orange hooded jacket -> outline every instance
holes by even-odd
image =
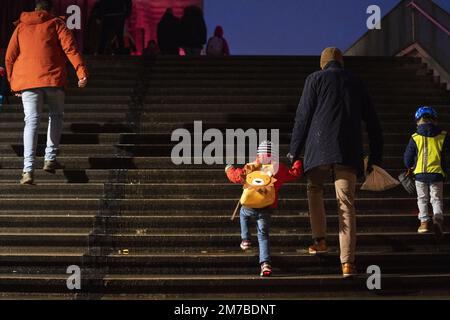
[[[68,58],[75,69],[79,80],[88,76],[87,69],[80,53],[78,50],[75,39],[63,20],[45,11],[23,12],[17,26],[11,38],[7,51],[5,61],[8,79],[11,85],[11,91],[17,92],[29,89],[44,87],[66,87],[67,75],[66,62]]]

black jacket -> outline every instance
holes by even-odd
[[[332,61],[326,66],[324,70],[313,73],[307,78],[301,99],[297,110],[290,148],[291,155],[296,159],[304,147],[304,172],[321,165],[340,164],[355,168],[360,175],[364,172],[363,155],[362,121],[366,123],[369,140],[369,146],[370,152],[369,163],[381,165],[383,146],[382,131],[378,117],[370,98],[363,83],[350,72],[342,67],[338,62]]]
[[[411,138],[408,144],[404,154],[404,163],[407,168],[415,168],[417,161],[418,149],[415,141]],[[417,133],[422,136],[430,137],[434,137],[442,133],[442,129],[435,125],[431,124],[423,124],[418,126]],[[438,173],[424,173],[415,175],[415,180],[422,182],[435,182],[444,181],[444,176]],[[441,167],[445,174],[447,171],[445,153],[450,152],[450,142],[447,134],[445,138],[442,152],[441,157]]]
[[[201,48],[206,43],[207,37],[207,30],[205,21],[203,15],[202,11],[199,7],[192,6],[186,7],[180,22],[181,26],[181,43],[183,47],[192,48]]]
[[[178,18],[171,14],[165,14],[162,18],[157,27],[157,38],[159,47],[164,54],[164,50],[177,50],[180,46],[180,22]]]

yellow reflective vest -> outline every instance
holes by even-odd
[[[420,135],[416,133],[412,135],[412,138],[415,142],[418,150],[416,166],[414,170],[414,174],[433,173],[440,174],[445,177],[445,173],[442,168],[441,163],[443,148],[447,132],[443,131],[438,135],[433,137],[428,137]]]

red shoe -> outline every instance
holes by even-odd
[[[270,277],[272,273],[272,268],[270,264],[266,262],[265,262],[261,264],[261,271],[260,276],[263,277]]]

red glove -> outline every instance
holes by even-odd
[[[290,170],[295,177],[296,175],[299,179],[300,178],[304,175],[303,167],[303,163],[302,160],[296,160],[293,164],[291,170]]]

